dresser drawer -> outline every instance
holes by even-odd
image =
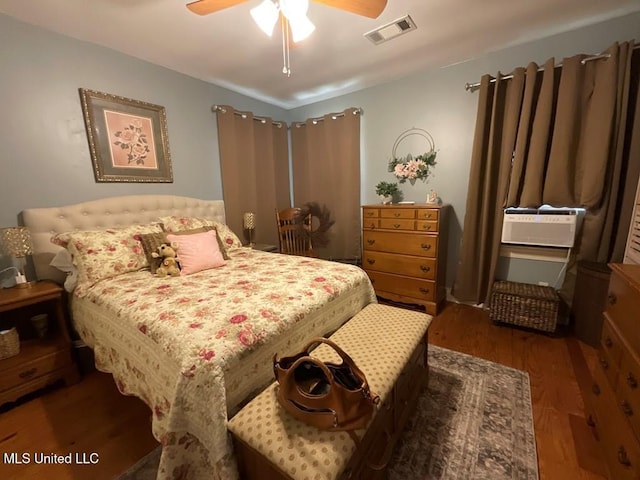
[[[435,282],[428,280],[424,280],[368,270],[365,266],[365,270],[371,280],[376,292],[386,292],[398,295],[409,297],[416,300],[433,301],[436,299],[436,287]]]
[[[382,209],[380,214],[381,218],[406,219],[415,219],[416,217],[415,209],[409,208],[386,208]]]
[[[364,249],[385,252],[432,257],[436,257],[437,253],[437,237],[429,235],[414,233],[403,233],[402,235],[392,232],[370,231],[363,231],[363,241]]]
[[[363,264],[365,268],[372,270],[398,274],[432,280],[436,279],[436,262],[435,258],[421,257],[364,250],[363,255]]]
[[[607,385],[607,381],[601,368],[595,368],[593,374],[593,382],[590,399],[595,411],[595,426],[600,438],[600,445],[604,453],[612,478],[617,480],[638,479],[637,475],[640,470],[640,448],[627,422],[618,413],[620,409],[617,404],[616,399],[611,390]]]
[[[380,210],[377,208],[365,208],[367,207],[363,208],[363,218],[365,219],[374,218],[378,218],[380,215]]]
[[[637,437],[640,439],[640,364],[635,356],[628,351],[624,351],[622,361],[620,367],[620,375],[616,392],[619,407],[632,428]]]
[[[605,313],[605,319],[603,323],[603,327],[600,345],[598,351],[598,362],[600,366],[604,371],[610,383],[614,389],[617,388],[619,371],[622,357],[622,351],[623,347],[620,338],[607,315]]]
[[[420,220],[428,220],[437,221],[439,216],[439,210],[437,209],[417,209],[416,214],[417,218]]]
[[[72,364],[71,352],[65,348],[57,351],[53,351],[49,354],[24,363],[0,370],[0,391],[5,391],[29,382],[43,375],[45,375],[55,370],[65,368]]]
[[[363,218],[363,230],[369,230],[378,229],[380,220],[377,218]]]
[[[430,233],[434,233],[438,232],[438,222],[436,221],[424,220],[418,220],[416,223],[416,231],[426,232]]]
[[[415,219],[400,219],[380,218],[380,228],[392,230],[396,230],[415,231]]]
[[[614,320],[619,332],[627,341],[630,345],[640,345],[640,294],[614,270],[610,278],[608,300],[606,311],[609,317]]]

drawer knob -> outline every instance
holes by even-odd
[[[426,224],[428,225],[423,225],[423,229],[428,230],[432,229],[431,228],[431,225],[430,225]]]
[[[367,258],[367,262],[371,265],[373,265],[375,263],[375,259]]]
[[[421,265],[420,268],[422,271],[426,273],[430,271],[430,266],[425,265]]]
[[[393,225],[394,227],[395,228],[397,229],[400,228],[401,225],[399,224],[395,224]]]
[[[600,388],[598,384],[594,383],[592,386],[592,391],[596,396],[600,394]]]
[[[607,360],[602,358],[600,358],[599,361],[599,363],[604,370],[608,369],[609,366]]]
[[[604,341],[605,346],[609,348],[611,348],[613,345],[613,343],[610,337],[607,336]]]
[[[630,372],[627,375],[626,379],[628,386],[634,389],[637,388],[638,385],[637,380],[634,375]]]
[[[428,294],[430,291],[430,289],[422,287],[419,289],[421,293],[426,294]]]
[[[427,250],[427,251],[431,249],[431,244],[428,244],[422,243],[421,246],[422,249]]]
[[[375,227],[375,223],[371,223],[369,228],[374,229]]]
[[[394,217],[400,217],[400,214],[398,213],[394,213]]]
[[[609,293],[608,296],[608,303],[613,306],[614,305],[617,303],[617,298],[615,294],[613,293]]]
[[[375,240],[373,239],[368,239],[367,242],[370,246],[371,245],[375,244]]]
[[[586,422],[589,427],[595,427],[596,425],[596,424],[592,416],[593,415],[589,415]]]
[[[624,447],[620,446],[617,453],[617,459],[619,463],[623,465],[628,467],[632,465],[627,455],[627,453]]]
[[[624,414],[628,417],[634,416],[633,415],[633,410],[627,401],[626,400],[621,402],[621,407],[623,411]]]
[[[37,368],[34,367],[32,368],[22,372],[17,376],[22,379],[28,379],[34,376],[34,375],[37,371]]]

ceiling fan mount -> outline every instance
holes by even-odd
[[[310,0],[321,4],[370,18],[377,18],[382,12],[386,6],[388,0]],[[198,0],[187,4],[187,8],[194,13],[201,15],[206,15],[249,1],[247,0]]]

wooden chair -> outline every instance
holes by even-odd
[[[310,214],[304,219],[302,223],[295,221],[301,210],[300,208],[287,208],[280,211],[276,210],[276,217],[279,236],[279,243],[280,253],[312,257],[317,257],[313,249],[311,239],[307,232],[310,232],[312,227],[312,218]]]

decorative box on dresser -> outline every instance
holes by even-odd
[[[611,275],[600,343],[598,347],[598,362],[593,366],[591,390],[585,395],[589,423],[593,428],[602,448],[609,471],[610,478],[618,480],[640,478],[640,265],[611,264]]]
[[[413,204],[409,205],[393,204],[389,205],[366,205],[362,206],[363,216],[363,246],[362,265],[371,280],[377,295],[381,298],[404,303],[423,305],[427,313],[436,315],[446,297],[445,282],[446,273],[447,225],[448,205]]]

